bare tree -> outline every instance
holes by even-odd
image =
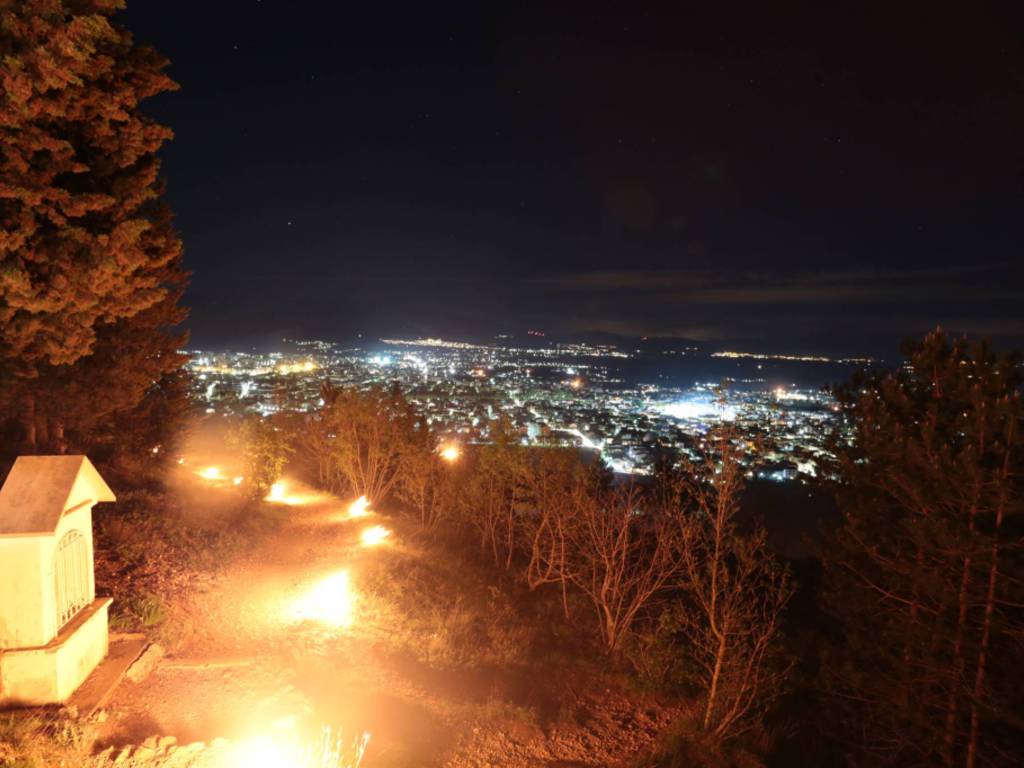
[[[522,545],[528,557],[526,580],[530,589],[535,589],[542,584],[563,581],[560,574],[566,571],[566,521],[571,514],[574,485],[581,480],[581,463],[572,449],[543,449],[533,453],[525,464],[523,481],[528,499],[524,506],[528,508],[522,522]]]
[[[558,583],[561,589],[563,610],[568,618],[568,581],[570,554],[569,531],[574,522],[574,493],[577,486],[586,481],[584,467],[576,451],[569,449],[546,449],[534,454],[526,465],[524,483],[529,497],[528,510],[521,520],[522,546],[527,557],[525,577],[528,586],[532,590],[549,583]]]
[[[678,526],[670,523],[670,519],[643,508],[641,492],[634,486],[607,490],[589,485],[576,486],[567,537],[570,556],[567,577],[590,600],[597,615],[601,640],[608,653],[617,650],[643,609],[673,581],[679,569],[678,544]]]
[[[332,462],[332,438],[329,421],[325,417],[324,409],[308,418],[301,431],[301,452],[315,467],[318,484],[334,493],[342,489],[338,488],[340,479]],[[327,381],[321,385],[320,391],[326,408],[328,400],[334,396],[335,389]]]
[[[687,480],[690,509],[678,517],[682,579],[680,583],[686,595],[680,613],[681,630],[690,643],[690,651],[703,697],[702,729],[721,739],[737,736],[759,722],[765,707],[778,695],[791,665],[777,661],[780,615],[792,593],[788,572],[776,563],[767,549],[764,529],[758,528],[746,536],[737,531],[736,521],[743,478],[730,431],[723,431],[712,440],[714,449],[702,466],[694,467]]]

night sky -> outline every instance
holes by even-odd
[[[941,325],[1020,346],[1024,329],[1024,14],[1021,3],[672,3],[585,3],[335,3],[294,0],[131,0],[120,21],[167,57],[181,91],[154,99],[146,109],[177,133],[164,155],[169,194],[194,278],[188,296],[194,345],[272,344],[284,336],[346,340],[356,335],[435,335],[475,340],[535,328],[554,334],[596,332],[687,337],[717,348],[741,345],[766,351],[891,352],[902,338]]]

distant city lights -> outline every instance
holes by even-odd
[[[625,351],[610,344],[557,343],[544,338],[504,335],[482,344],[436,338],[384,339],[370,348],[341,346],[324,341],[287,340],[297,352],[194,352],[189,366],[198,376],[193,395],[205,404],[207,413],[228,416],[287,413],[314,415],[324,404],[322,384],[326,378],[339,388],[398,387],[434,432],[445,436],[437,450],[440,460],[452,464],[462,459],[466,445],[491,443],[500,418],[516,442],[529,446],[579,447],[597,453],[605,466],[620,474],[650,474],[662,446],[695,458],[699,457],[707,430],[722,422],[734,423],[743,435],[766,435],[778,449],[774,454],[747,449],[751,472],[772,464],[771,479],[793,480],[808,477],[829,451],[828,436],[837,423],[835,400],[816,383],[807,363],[868,361],[866,357],[834,359],[821,356],[772,355],[730,351],[700,353],[693,345]],[[266,498],[272,503],[301,504],[324,500],[323,496],[272,488]],[[345,521],[370,514],[369,502],[357,500],[339,518]],[[659,362],[665,354],[686,357],[685,367]],[[685,378],[701,370],[702,380]],[[276,375],[281,371],[296,371],[286,378]],[[779,385],[781,374],[794,377]],[[228,471],[222,480],[234,483]]]
[[[714,358],[750,359],[757,360],[774,360],[792,362],[806,362],[852,364],[871,364],[879,361],[869,357],[849,357],[833,358],[825,356],[804,355],[768,354],[759,353],[728,351],[718,351],[709,355]]]
[[[274,368],[277,373],[286,375],[302,373],[307,373],[315,371],[319,369],[319,365],[315,362],[310,360],[294,363],[283,363],[279,364]],[[246,386],[243,383],[243,388]]]
[[[703,420],[734,421],[737,416],[737,408],[733,405],[723,404],[710,399],[688,399],[663,404],[656,406],[655,411],[670,418],[684,420]]]

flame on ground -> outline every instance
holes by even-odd
[[[351,519],[366,517],[370,514],[370,503],[366,496],[364,495],[351,502],[348,508],[348,517]]]
[[[364,529],[360,535],[361,544],[365,547],[375,546],[381,544],[391,535],[391,531],[385,527],[380,525],[376,525],[368,528]]]
[[[277,502],[282,502],[285,500],[287,487],[283,481],[278,481],[271,485],[269,492],[265,498],[266,501]]]
[[[199,471],[197,474],[201,477],[207,480],[218,480],[222,478],[220,467],[214,466],[209,466]]]
[[[292,609],[292,617],[299,621],[315,621],[335,627],[349,627],[353,624],[356,596],[347,571],[343,570],[330,575],[315,584],[294,602]]]
[[[310,504],[323,499],[322,495],[314,493],[290,492],[288,485],[285,481],[278,481],[273,484],[270,489],[264,500],[268,502],[285,504],[291,506]]]
[[[458,461],[461,456],[461,449],[456,443],[449,443],[443,447],[439,452],[440,457],[444,460],[450,463]]]

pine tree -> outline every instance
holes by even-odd
[[[863,377],[838,393],[851,430],[838,444],[839,500],[844,521],[826,558],[832,612],[842,630],[826,668],[826,679],[840,710],[846,732],[857,744],[856,764],[967,766],[1012,763],[1012,743],[1021,737],[1020,692],[1005,683],[1019,673],[1021,661],[1022,600],[1020,529],[1022,513],[1021,376],[1015,356],[994,354],[987,345],[953,341],[937,330],[920,343],[908,346],[908,363],[895,373]]]
[[[21,422],[24,446],[31,450],[91,447],[97,440],[153,433],[145,418],[157,408],[168,414],[181,410],[184,335],[173,331],[186,315],[178,303],[187,278],[181,267],[181,245],[163,201],[157,151],[172,132],[140,113],[142,100],[177,87],[163,71],[166,61],[149,48],[134,45],[129,33],[111,21],[122,0],[28,0],[0,5],[0,396],[3,415]],[[150,434],[136,448],[160,435]]]

